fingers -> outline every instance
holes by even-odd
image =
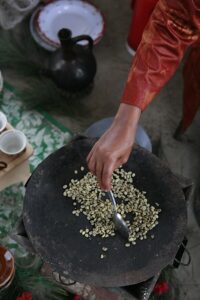
[[[96,176],[96,162],[94,157],[92,155],[90,159],[88,162],[88,167],[91,173]]]
[[[89,162],[95,150],[95,144],[89,153],[86,159],[89,164]]]
[[[102,190],[110,190],[111,188],[112,175],[115,169],[119,167],[121,165],[127,162],[128,158],[128,155],[119,158],[114,156],[109,153],[107,155],[105,152],[103,157],[99,155],[95,149],[92,149],[87,158],[88,163],[88,167],[92,174],[96,176],[100,186]],[[99,157],[99,159],[96,158]]]
[[[103,190],[110,190],[112,187],[111,182],[112,184],[112,175],[115,170],[120,166],[124,164],[128,161],[129,156],[125,156],[118,159],[113,159],[113,162],[111,159],[104,164],[103,167],[101,175],[101,185],[100,185]]]
[[[111,190],[111,186],[112,176],[114,170],[115,164],[113,163],[109,164],[104,164],[103,168],[102,173],[101,188],[104,190]]]
[[[110,190],[112,187],[112,175],[115,170],[121,165],[122,165],[122,160],[120,159],[115,159],[112,161],[108,162],[105,164],[104,165],[102,173],[101,186],[102,189],[105,190]]]
[[[102,188],[102,177],[103,165],[101,161],[99,160],[96,162],[95,175],[97,178],[97,180],[101,188]]]
[[[94,156],[96,149],[97,143],[95,143],[95,144],[89,153],[86,159],[88,166],[89,169],[92,174],[96,176],[96,164],[97,162],[95,154]]]
[[[93,148],[87,157],[88,167],[92,174],[96,176],[100,186],[102,190],[110,190],[111,188],[111,182],[113,169],[115,166],[115,162],[111,155],[109,154],[104,153],[104,155],[98,153],[98,151]]]
[[[119,159],[119,163],[117,167],[116,168],[120,166],[121,165],[125,164],[128,160],[129,156],[127,155],[125,156],[124,156]]]
[[[89,154],[87,158],[88,166],[89,169],[92,174],[96,176],[100,186],[102,189],[102,177],[103,163],[101,159],[97,159],[98,155],[95,150],[92,149],[92,150]]]
[[[112,175],[115,169],[121,165],[127,162],[129,155],[130,155],[131,147],[127,147],[125,143],[125,147],[119,147],[119,145],[115,143],[111,143],[110,134],[109,137],[105,139],[105,137],[100,139],[93,147],[89,154],[88,153],[87,159],[88,167],[91,173],[96,176],[100,186],[104,190],[110,190],[111,188]]]

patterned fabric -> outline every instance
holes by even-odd
[[[69,141],[72,135],[70,131],[58,123],[47,114],[43,112],[39,112],[35,110],[25,111],[22,102],[16,97],[15,93],[7,84],[0,96],[0,110],[6,114],[9,122],[16,128],[24,132],[34,149],[34,155],[29,159],[31,170],[35,169],[40,162],[41,162],[50,154],[61,147]],[[0,192],[0,242],[9,248],[18,250],[21,248],[14,242],[9,239],[9,234],[18,221],[22,213],[23,199],[25,190],[22,184],[14,185]]]

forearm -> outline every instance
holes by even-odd
[[[111,183],[112,175],[113,171],[121,165],[126,163],[132,150],[133,145],[135,140],[135,135],[139,118],[140,118],[141,111],[136,107],[129,105],[125,104],[121,104],[116,115],[112,124],[109,128],[101,137],[96,143],[90,152],[87,158],[88,167],[92,174],[96,175],[101,188],[104,190],[111,190]]]
[[[190,0],[160,0],[157,5],[144,32],[143,37],[133,62],[125,87],[121,102],[124,103],[136,106],[143,111],[155,96],[171,77],[174,73],[178,66],[188,46],[197,41],[199,33],[198,23],[199,19],[198,12],[200,8],[200,1],[196,4]]]
[[[113,123],[114,125],[119,124],[119,126],[124,127],[128,127],[131,129],[135,130],[139,121],[139,120],[141,113],[141,109],[135,106],[123,103],[121,103],[118,110]]]

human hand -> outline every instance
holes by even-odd
[[[129,105],[125,104],[121,104],[117,114],[111,126],[104,134],[95,144],[87,157],[88,167],[92,173],[96,176],[102,190],[111,190],[111,183],[112,175],[113,171],[121,165],[127,162],[133,146],[138,122],[141,112],[139,108]]]

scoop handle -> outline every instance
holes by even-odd
[[[113,191],[107,191],[107,193],[109,197],[109,198],[111,201],[113,205],[114,211],[117,211],[116,201],[112,192]]]

